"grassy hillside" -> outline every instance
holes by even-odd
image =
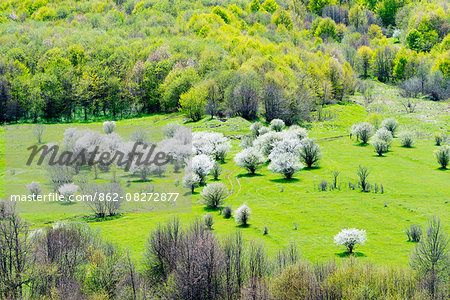
[[[240,149],[239,140],[232,140],[233,147],[226,160],[220,179],[232,192],[225,202],[235,208],[246,202],[253,212],[249,228],[241,228],[246,240],[262,240],[271,252],[292,241],[298,243],[304,257],[314,261],[321,261],[334,258],[338,260],[346,254],[333,243],[333,236],[343,227],[363,228],[367,231],[368,242],[356,250],[360,257],[380,264],[403,264],[407,262],[409,253],[415,245],[407,242],[404,229],[411,224],[425,224],[426,219],[433,215],[441,217],[445,225],[449,219],[449,172],[439,169],[433,154],[435,148],[432,133],[436,131],[449,132],[448,103],[438,103],[420,100],[415,113],[407,114],[402,112],[401,103],[404,99],[398,96],[398,90],[378,83],[375,91],[381,96],[367,107],[369,111],[376,110],[381,119],[392,116],[400,120],[400,130],[414,130],[419,136],[414,148],[403,148],[396,138],[390,151],[383,157],[378,157],[370,145],[362,146],[348,135],[352,123],[366,120],[369,114],[363,106],[356,104],[327,106],[324,111],[327,120],[308,123],[311,135],[322,148],[322,158],[318,168],[300,171],[293,181],[287,181],[263,168],[254,176],[250,176],[232,160]],[[117,219],[89,224],[101,230],[102,234],[119,246],[130,249],[134,258],[140,260],[148,235],[156,225],[174,216],[174,214],[146,213],[140,214],[126,214]],[[238,117],[225,120],[205,118],[198,122],[188,122],[179,114],[159,115],[117,122],[118,128],[130,125],[162,125],[174,122],[191,126],[195,130],[213,130],[231,137],[238,137],[248,133],[250,123]],[[367,166],[371,172],[369,179],[372,183],[383,184],[384,193],[366,193],[349,189],[348,182],[356,182],[356,171],[359,165]],[[24,217],[36,227],[75,216],[47,213],[25,213]],[[216,211],[212,211],[215,220],[214,231],[219,237],[239,228],[232,219],[225,219]],[[201,203],[200,188],[193,196],[192,214],[177,214],[184,224],[196,217],[201,217],[208,212]],[[331,185],[333,169],[342,171],[338,178],[340,190],[319,192],[317,186],[324,178]],[[24,185],[38,177],[48,176],[44,170],[22,171],[15,169],[25,190]],[[57,140],[61,132],[56,125],[49,125],[45,133],[45,140]],[[101,123],[93,123],[88,126],[101,131]],[[31,134],[26,137],[26,143],[34,144]],[[269,227],[269,235],[263,235],[264,226]],[[357,103],[362,97],[356,94],[352,99]],[[136,190],[139,183],[132,183],[130,190]],[[121,180],[127,179],[125,173]]]

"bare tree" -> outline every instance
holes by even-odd
[[[42,141],[42,137],[45,130],[45,129],[44,125],[40,124],[38,124],[34,126],[32,132],[36,138],[39,145]]]
[[[213,234],[205,229],[202,223],[198,219],[192,224],[188,233],[184,235],[178,248],[177,261],[177,265],[174,271],[174,297],[184,299],[217,299],[221,297],[223,293],[222,286],[222,274],[223,252]]]
[[[2,213],[0,217],[0,298],[23,299],[23,286],[31,279],[27,277],[29,270],[31,247],[29,239],[29,229],[27,224],[15,211],[15,206],[9,203],[2,204]]]
[[[415,248],[411,257],[411,266],[418,271],[426,286],[429,292],[434,299],[438,291],[439,282],[448,282],[449,278],[448,268],[450,267],[450,263],[448,255],[448,245],[449,241],[447,236],[444,232],[439,218],[434,216],[429,221],[425,236],[421,238],[419,243]]]
[[[225,298],[229,300],[239,298],[240,291],[244,281],[244,248],[243,237],[241,231],[237,231],[229,236],[222,242],[222,248],[224,252],[224,286]]]
[[[157,229],[153,232],[147,242],[146,250],[144,255],[145,259],[145,270],[146,274],[152,282],[162,282],[166,281],[171,272],[176,268],[177,250],[181,242],[182,235],[178,218],[174,218],[165,225],[159,225]]]
[[[370,172],[367,167],[364,167],[360,165],[358,168],[357,173],[358,178],[359,176],[359,184],[361,188],[362,191],[367,191],[368,181],[367,179],[370,173]]]

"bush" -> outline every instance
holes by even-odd
[[[265,160],[263,156],[256,148],[252,147],[243,150],[236,154],[235,158],[234,159],[237,165],[248,170],[251,174],[254,174],[257,169],[265,162]]]
[[[374,151],[380,156],[382,156],[384,152],[385,153],[388,152],[389,148],[389,144],[383,140],[376,138],[374,139],[372,139],[371,144],[374,148]]]
[[[322,180],[320,184],[319,185],[319,191],[327,191],[328,185],[327,181],[326,180]]]
[[[34,195],[39,195],[42,191],[40,183],[34,181],[26,185],[26,187],[28,190],[29,194]]]
[[[304,163],[305,164],[306,164],[308,168],[310,168],[317,163],[320,159],[320,147],[316,144],[314,140],[309,138],[305,138],[307,139],[302,140],[300,147],[300,157]]]
[[[222,211],[222,215],[227,219],[231,217],[232,213],[232,210],[230,206],[226,206]]]
[[[214,219],[212,214],[211,213],[207,213],[203,218],[203,219],[205,225],[208,230],[212,230],[212,227],[214,223]]]
[[[439,147],[434,153],[438,163],[440,164],[443,169],[446,169],[447,166],[449,161],[450,155],[450,146],[446,145],[442,145],[444,146]]]
[[[218,182],[213,182],[211,183],[210,183],[205,187],[201,193],[202,196],[205,204],[208,208],[212,208],[214,209],[219,207],[222,205],[223,201],[227,194],[227,189],[225,185],[225,184]]]
[[[256,122],[254,123],[250,126],[250,130],[253,136],[255,137],[259,136],[260,132],[259,132],[262,127],[262,123],[260,122]]]
[[[104,133],[109,134],[115,131],[116,127],[116,123],[113,121],[105,121],[103,124],[103,129]]]
[[[285,152],[287,153],[282,153],[280,154],[272,160],[268,167],[268,169],[275,173],[280,173],[284,175],[286,179],[291,179],[293,175],[301,169],[303,168],[303,166],[299,161],[296,155],[292,154],[293,153]]]
[[[403,132],[402,131],[399,135],[400,141],[402,146],[404,147],[411,148],[415,141],[415,137],[414,133],[407,131]]]
[[[406,228],[405,232],[408,238],[408,241],[417,242],[419,242],[422,234],[422,230],[420,226],[415,224],[411,224],[409,228]]]
[[[444,134],[440,133],[435,133],[434,136],[435,145],[437,146],[441,146],[441,142],[442,143],[445,141],[446,137]]]
[[[67,183],[63,185],[58,189],[58,190],[60,194],[64,197],[64,200],[68,201],[70,196],[75,194],[77,191],[79,187],[76,185],[72,183]]]
[[[353,228],[349,229],[344,229],[336,235],[334,237],[334,243],[338,245],[344,245],[349,253],[352,253],[354,248],[357,244],[364,244],[367,239],[365,230],[360,230]]]
[[[386,129],[391,132],[392,136],[395,136],[395,133],[398,127],[398,122],[396,119],[392,118],[388,118],[388,119],[383,120],[381,124],[381,127]]]
[[[248,206],[245,203],[239,207],[235,212],[235,219],[236,223],[242,225],[242,226],[246,226],[248,225],[248,221],[251,214],[251,211]]]
[[[275,131],[277,132],[281,132],[284,129],[285,125],[284,121],[280,119],[273,119],[270,123],[270,128]]]
[[[206,177],[210,172],[214,165],[214,161],[208,156],[204,154],[199,154],[201,155],[197,155],[192,158],[191,166],[192,172],[198,176],[200,180],[199,182],[200,186],[204,181]]]
[[[371,124],[363,122],[364,123],[359,123],[352,126],[352,131],[351,129],[352,135],[356,135],[357,140],[361,140],[365,145],[373,134],[374,128]]]

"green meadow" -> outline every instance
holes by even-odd
[[[134,259],[140,260],[149,234],[158,224],[177,216],[186,227],[193,218],[200,218],[208,212],[213,214],[215,223],[212,228],[219,237],[241,229],[246,240],[263,242],[269,253],[274,253],[291,242],[297,243],[303,257],[311,261],[340,260],[345,256],[344,248],[333,244],[333,237],[344,227],[353,227],[366,230],[368,241],[354,250],[360,258],[377,264],[402,265],[406,264],[414,244],[407,241],[404,228],[412,224],[425,225],[428,218],[433,215],[440,217],[447,230],[450,218],[450,172],[439,168],[433,154],[436,148],[432,136],[437,131],[449,134],[450,128],[449,103],[419,100],[415,113],[405,113],[397,89],[383,84],[375,84],[377,100],[364,108],[361,95],[353,95],[347,104],[324,106],[320,119],[313,113],[312,121],[302,124],[321,147],[322,157],[318,167],[299,171],[290,182],[282,179],[280,175],[271,173],[265,165],[252,177],[234,163],[233,157],[240,149],[240,138],[249,132],[250,122],[238,117],[227,119],[212,119],[205,117],[197,122],[188,122],[182,114],[153,115],[140,118],[116,121],[118,130],[125,138],[136,126],[165,125],[171,123],[183,124],[196,130],[211,130],[223,133],[232,140],[233,147],[227,157],[219,180],[226,184],[230,193],[224,202],[234,209],[246,202],[252,212],[249,227],[240,228],[232,218],[226,219],[221,216],[219,211],[211,211],[204,208],[200,192],[203,187],[197,188],[192,197],[192,210],[187,213],[126,213],[111,220],[88,223],[93,227],[98,228],[104,237],[121,247],[129,249]],[[349,136],[351,124],[366,120],[374,112],[381,120],[390,117],[398,118],[400,130],[413,130],[418,135],[413,148],[403,148],[396,137],[389,152],[379,158],[370,145],[362,145]],[[19,165],[28,155],[26,148],[5,149],[5,132],[29,124],[1,126],[0,174],[2,178],[1,195],[5,196],[5,186],[14,185],[26,191],[25,184],[35,180],[47,180],[46,171],[42,168],[22,166],[11,169],[8,164]],[[82,215],[57,213],[43,207],[36,208],[39,212],[26,212],[21,215],[35,228],[67,219],[83,220]],[[349,182],[357,183],[356,171],[359,165],[366,166],[370,170],[369,181],[373,184],[383,185],[384,193],[366,193],[350,189]],[[68,124],[46,125],[43,142],[62,140],[62,127]],[[332,184],[332,173],[335,169],[341,172],[338,178],[339,189],[320,192],[317,187],[323,179]],[[23,131],[29,133],[19,137],[21,144],[30,146],[36,143],[30,128]],[[102,131],[102,121],[86,124],[69,124],[78,127],[86,126],[97,131]],[[151,182],[182,179],[182,173],[166,178],[151,178]],[[141,183],[131,181],[126,191],[139,191]],[[109,174],[100,174],[98,181],[109,181]],[[122,173],[119,180],[125,182],[128,176]],[[263,235],[264,226],[268,226],[268,234]],[[50,187],[45,187],[45,191],[50,192]],[[208,182],[214,181],[209,175]]]

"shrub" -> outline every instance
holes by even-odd
[[[116,123],[113,121],[105,121],[103,124],[103,131],[107,134],[109,134],[115,131],[116,127]]]
[[[235,219],[236,223],[241,225],[243,226],[247,226],[249,218],[251,214],[251,211],[248,206],[245,203],[239,207],[235,212]]]
[[[214,223],[214,219],[212,214],[211,213],[207,213],[203,218],[203,219],[205,225],[208,230],[212,230],[212,227]]]
[[[349,253],[352,253],[354,248],[357,244],[364,244],[367,239],[365,230],[360,230],[353,228],[347,229],[349,228],[345,229],[344,229],[336,235],[334,237],[334,243],[338,245],[344,245]]]
[[[319,185],[319,191],[327,191],[328,184],[326,180],[322,180],[320,184]]]
[[[356,135],[357,140],[361,140],[362,143],[366,144],[370,138],[373,134],[374,127],[371,124],[363,122],[364,123],[359,123],[352,126],[352,131],[351,129],[352,135]]]
[[[217,162],[215,162],[211,171],[212,177],[213,175],[214,180],[218,180],[219,177],[222,171],[222,169],[221,165]]]
[[[237,165],[248,170],[251,174],[254,174],[257,169],[265,162],[265,160],[263,156],[256,148],[252,147],[243,150],[236,154],[235,158],[234,159]]]
[[[214,208],[214,209],[219,207],[222,205],[223,201],[227,194],[227,189],[225,185],[225,184],[218,182],[213,182],[211,183],[210,183],[205,187],[201,193],[202,196],[205,204],[208,208]]]
[[[204,154],[193,156],[191,164],[192,165],[191,169],[193,173],[197,175],[200,179],[199,184],[202,185],[206,177],[210,172],[214,165],[214,161],[208,156]]]
[[[320,158],[320,147],[316,144],[314,140],[309,138],[305,138],[307,139],[302,140],[300,147],[300,157],[304,163],[305,164],[306,164],[308,168],[310,168],[318,162]]]
[[[391,132],[392,136],[395,136],[395,133],[398,127],[398,122],[396,119],[392,118],[388,118],[388,119],[383,120],[381,124],[381,127],[386,129]]]
[[[450,146],[446,145],[442,145],[444,146],[439,147],[434,153],[438,163],[440,164],[442,168],[446,169],[447,166],[449,161],[450,155]]]
[[[415,138],[414,133],[407,131],[403,132],[402,131],[399,135],[400,141],[402,146],[405,147],[410,148],[414,144]]]
[[[26,187],[28,190],[29,194],[34,195],[39,195],[41,192],[42,191],[40,183],[34,181],[26,185]]]
[[[370,173],[370,172],[367,167],[362,167],[364,166],[359,165],[357,172],[357,176],[359,177],[359,181],[358,183],[362,190],[362,191],[366,191],[367,189],[368,184],[369,184],[367,179]]]
[[[444,134],[440,133],[435,133],[434,136],[435,145],[438,146],[439,146],[444,142],[446,138]]]
[[[408,241],[417,242],[419,242],[422,234],[422,230],[420,226],[415,224],[411,224],[409,228],[406,228],[405,232],[408,238]]]
[[[303,168],[303,165],[299,162],[298,157],[293,154],[288,152],[286,153],[282,153],[272,160],[268,167],[268,169],[275,173],[280,173],[284,175],[286,179],[291,179],[293,175],[301,169]]]
[[[383,140],[376,138],[374,139],[372,139],[371,144],[374,148],[374,151],[380,156],[381,156],[388,151],[389,147],[388,143],[387,143]]]
[[[222,215],[227,219],[231,217],[232,213],[232,210],[230,206],[226,206],[222,211]]]
[[[58,189],[58,190],[60,194],[64,197],[64,200],[69,200],[69,197],[77,192],[78,188],[78,186],[72,183],[67,183],[63,185]]]
[[[253,136],[258,137],[260,133],[259,132],[262,127],[262,123],[260,122],[256,122],[254,123],[250,126],[250,130]]]
[[[147,140],[148,136],[146,131],[140,128],[138,128],[131,134],[130,139],[132,141],[136,143],[142,143],[142,144],[147,142]]]
[[[197,187],[200,183],[200,179],[198,175],[191,172],[188,172],[183,178],[183,186],[190,189],[193,194],[195,187]]]
[[[270,123],[270,128],[275,131],[277,132],[281,132],[284,129],[285,125],[284,121],[280,119],[273,119]]]

